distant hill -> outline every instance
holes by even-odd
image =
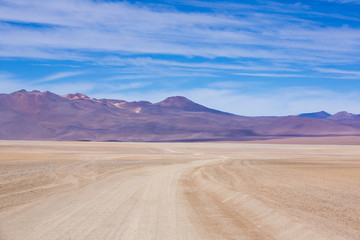
[[[172,97],[169,97],[164,100],[160,102],[155,104],[156,105],[160,106],[165,107],[182,110],[184,111],[199,112],[206,112],[218,114],[231,115],[233,115],[229,113],[223,112],[205,107],[199,104],[195,103],[188,99],[182,96],[176,96]]]
[[[298,117],[314,118],[323,119],[327,118],[331,116],[332,115],[324,111],[319,111],[321,112],[305,113],[299,114]]]
[[[346,120],[353,120],[360,119],[360,115],[359,114],[355,114],[349,113],[345,111],[340,111],[342,112],[339,112],[335,114],[330,117],[329,118],[329,119],[334,120],[339,120],[337,121]]]
[[[92,141],[203,141],[250,140],[288,136],[329,136],[352,135],[360,134],[360,116],[343,112],[332,116],[325,112],[302,114],[298,116],[270,117],[250,117],[240,116],[208,108],[181,96],[170,97],[158,103],[152,103],[147,101],[129,102],[124,100],[108,99],[96,99],[79,93],[60,96],[50,92],[28,91],[23,90],[8,94],[0,94],[0,139],[29,140],[69,140]]]

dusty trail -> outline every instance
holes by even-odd
[[[0,143],[0,239],[207,239],[360,239],[360,148],[355,146],[337,146],[275,145],[220,143],[74,143],[30,142],[4,142]]]

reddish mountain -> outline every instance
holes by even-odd
[[[83,99],[87,100],[91,100],[93,99],[85,95],[80,93],[75,93],[77,94],[68,94],[63,96],[63,97],[68,99],[71,100]]]
[[[184,97],[177,96],[168,98],[158,103],[153,104],[147,101],[129,102],[123,100],[105,99],[95,99],[79,93],[60,96],[50,92],[43,92],[35,91],[29,92],[23,90],[9,94],[0,94],[0,139],[62,140],[116,141],[177,141],[222,140],[246,140],[282,136],[313,136],[336,135],[351,135],[360,134],[360,119],[345,120],[299,117],[243,117],[211,109],[195,103]]]
[[[206,112],[218,114],[232,115],[229,113],[227,113],[212,109],[210,109],[199,104],[195,103],[188,99],[182,96],[176,96],[172,97],[169,97],[162,101],[155,104],[156,105],[163,107],[171,108],[173,109],[186,111],[197,112]]]
[[[329,118],[329,119],[334,120],[339,120],[337,121],[344,120],[351,120],[360,119],[360,115],[349,113],[345,111],[340,111],[342,112],[339,112],[335,114],[330,117]]]

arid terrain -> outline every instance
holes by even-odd
[[[147,101],[129,102],[124,100],[108,99],[95,99],[79,93],[60,96],[48,91],[42,92],[21,90],[8,94],[0,94],[0,140],[71,141],[124,142],[176,142],[237,141],[253,141],[273,139],[318,137],[323,138],[360,138],[360,114],[353,114],[343,111],[332,115],[326,112],[304,113],[299,115],[283,116],[270,116],[250,117],[237,115],[208,108],[181,96],[169,97],[160,102],[152,103]]]
[[[254,143],[101,143],[77,142],[0,141],[0,239],[42,240],[59,239],[247,239],[360,239],[360,147],[347,145],[262,144]]]

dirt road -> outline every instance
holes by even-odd
[[[360,146],[286,145],[223,143],[108,143],[0,141],[0,239],[165,239],[356,239],[360,239]]]

